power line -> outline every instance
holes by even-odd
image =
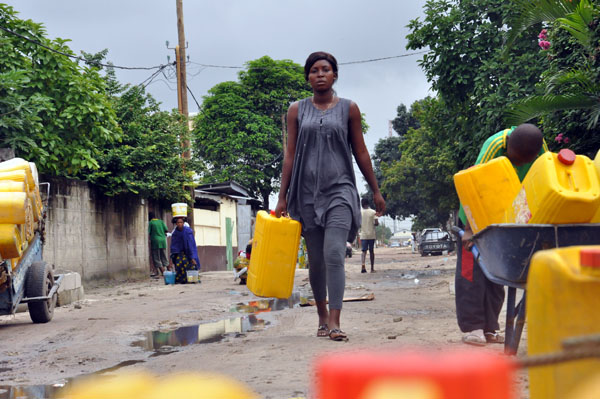
[[[343,62],[338,63],[338,65],[349,65],[375,62],[392,59],[402,58],[416,55],[423,54],[428,52],[428,49],[423,51],[415,52],[392,56],[377,58],[362,60]],[[234,69],[243,69],[248,68],[244,66],[222,65],[210,64],[198,63],[190,61],[191,64],[194,64],[202,67],[209,68]],[[280,66],[274,66],[270,67],[257,67],[251,69],[264,69],[283,68]],[[295,66],[288,66],[291,68],[298,68]]]
[[[129,70],[151,70],[164,67],[167,65],[161,65],[150,67],[130,67],[107,64],[102,63],[88,60],[82,57],[77,56],[70,54],[57,50],[45,45],[38,41],[25,36],[8,29],[0,25],[0,29],[8,33],[44,48],[52,52],[74,59],[81,61],[89,65],[94,66],[103,66],[103,67],[120,69]]]

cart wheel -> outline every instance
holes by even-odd
[[[26,297],[33,297],[46,296],[50,291],[54,284],[53,270],[44,261],[33,262],[28,272],[26,279]],[[57,293],[51,299],[44,301],[32,302],[28,303],[29,314],[34,323],[47,323],[52,319],[54,309],[57,299]]]

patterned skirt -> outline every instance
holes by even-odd
[[[190,259],[188,259],[185,253],[178,253],[174,255],[173,262],[175,266],[175,283],[187,283],[187,270],[196,270],[196,265],[193,264]]]

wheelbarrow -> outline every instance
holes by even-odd
[[[506,354],[516,354],[519,344],[525,320],[526,287],[529,264],[534,253],[540,250],[579,245],[600,245],[600,224],[564,224],[560,225],[540,224],[492,224],[473,236],[474,245],[471,250],[485,276],[492,282],[508,287],[507,298],[506,328],[504,349]],[[465,232],[456,226],[451,230],[461,238]],[[516,304],[517,290],[524,290],[520,300]]]

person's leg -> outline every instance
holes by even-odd
[[[334,340],[347,340],[347,336],[341,329],[340,317],[342,308],[345,284],[345,248],[352,221],[352,211],[346,206],[339,206],[330,210],[326,216],[326,223],[324,237],[324,256],[327,273],[327,284],[329,303],[329,316],[330,338]]]
[[[362,268],[361,269],[361,273],[366,273],[366,265],[365,267],[366,261],[366,253],[368,249],[368,240],[363,240],[365,239],[361,240],[361,251],[362,249],[361,258],[361,264]]]
[[[373,272],[375,271],[374,266],[375,257],[374,248],[374,241],[376,240],[373,240],[370,245],[369,249],[370,257],[371,268],[371,272]]]
[[[472,253],[463,249],[460,243],[457,252],[457,268],[455,278],[455,294],[457,321],[461,331],[468,334],[473,333],[474,337],[469,337],[476,341],[467,343],[486,343],[483,335],[483,331],[486,321],[486,317],[484,303],[486,280],[478,264],[474,261]]]
[[[325,229],[324,244],[324,256],[327,274],[327,283],[329,302],[329,327],[332,329],[340,329],[340,314],[342,308],[345,284],[345,273],[344,269],[345,257],[345,244],[348,234],[348,229],[333,227],[328,227]]]
[[[323,245],[324,233],[322,228],[317,227],[304,232],[304,236],[308,253],[309,265],[309,279],[316,305],[319,318],[319,334],[321,330],[327,335],[328,330],[322,329],[321,326],[327,326],[329,321],[329,314],[326,301],[327,295],[326,268],[323,256]]]
[[[500,329],[498,321],[501,310],[504,302],[505,295],[504,286],[496,284],[488,280],[484,276],[486,283],[486,287],[484,300],[485,320],[484,331],[489,342],[494,342],[503,343],[504,341],[502,336],[496,334],[496,331]]]
[[[159,250],[160,256],[160,262],[161,260],[160,268],[161,274],[164,274],[164,271],[168,268],[169,264],[169,261],[166,254],[166,248],[165,250],[164,248]]]

